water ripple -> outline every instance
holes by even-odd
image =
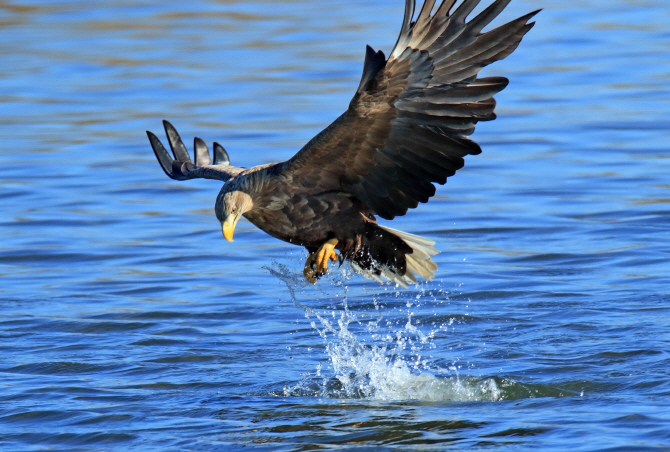
[[[670,43],[665,2],[546,0],[533,30],[511,57],[485,70],[487,75],[508,75],[511,84],[496,97],[498,120],[479,124],[473,138],[482,145],[483,155],[467,157],[465,167],[428,203],[393,221],[393,227],[433,238],[439,247],[437,280],[407,289],[377,285],[352,275],[345,265],[313,286],[302,282],[304,251],[271,238],[241,220],[234,244],[222,240],[212,208],[219,185],[207,180],[169,181],[157,166],[143,131],[160,129],[160,119],[171,119],[187,139],[197,136],[224,143],[236,165],[247,166],[286,159],[345,109],[358,82],[366,43],[388,52],[397,35],[404,2],[264,2],[167,0],[162,2],[5,2],[0,5],[0,128],[4,145],[0,155],[0,281],[0,401],[0,450],[284,450],[347,449],[394,450],[668,450],[669,439],[670,223],[668,168]],[[513,0],[500,19],[512,19],[538,7],[536,1]]]

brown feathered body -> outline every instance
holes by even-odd
[[[352,261],[361,268],[379,274],[383,273],[376,266],[382,264],[403,276],[407,271],[405,255],[412,252],[412,248],[399,237],[378,226],[375,216],[368,206],[355,196],[344,191],[329,191],[316,194],[309,188],[304,190],[296,189],[296,185],[282,170],[283,163],[246,170],[230,183],[229,189],[243,191],[251,196],[254,207],[243,216],[260,229],[274,237],[292,244],[303,246],[311,253],[328,240],[334,238],[338,239],[337,249],[341,252],[342,259]]]

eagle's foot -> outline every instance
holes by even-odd
[[[338,240],[333,238],[327,241],[315,252],[309,255],[306,261],[303,273],[307,281],[313,284],[322,276],[327,273],[328,260],[334,262],[338,262],[338,256],[334,249],[338,244]]]

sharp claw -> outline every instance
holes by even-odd
[[[314,255],[310,254],[307,259],[304,267],[303,274],[306,280],[311,283],[315,284],[318,278],[317,272],[311,268],[314,262]]]
[[[305,269],[303,272],[305,279],[312,284],[315,284],[318,278],[317,273],[310,269]]]
[[[330,239],[321,246],[316,252],[311,254],[306,261],[303,273],[305,277],[308,281],[313,283],[320,277],[326,274],[328,269],[328,261],[337,262],[338,260],[338,256],[334,249],[338,242],[338,239]]]

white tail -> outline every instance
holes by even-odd
[[[431,258],[439,252],[434,246],[435,241],[416,235],[397,230],[383,226],[378,225],[376,226],[402,239],[406,244],[412,248],[413,252],[405,256],[407,265],[405,275],[399,275],[392,269],[385,265],[378,267],[382,270],[382,275],[390,281],[406,287],[410,284],[417,284],[417,276],[430,280],[434,277],[437,266]],[[378,275],[368,270],[362,269],[352,261],[352,267],[359,273],[365,276],[376,280],[382,282]]]

